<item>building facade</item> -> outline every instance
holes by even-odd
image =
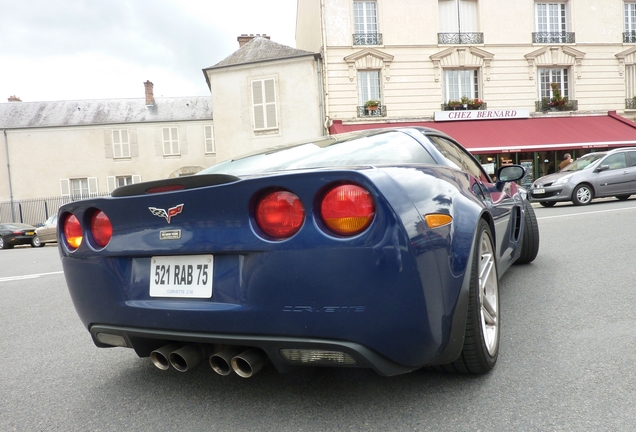
[[[436,127],[449,120],[446,111],[487,111],[492,118],[525,118],[538,132],[546,127],[545,119],[560,117],[562,121],[551,126],[567,128],[567,118],[597,116],[606,118],[604,128],[617,124],[609,112],[633,121],[636,115],[636,1],[628,0],[363,0],[298,0],[297,48],[321,53],[324,60],[325,116],[332,132],[402,123]],[[549,171],[549,166],[558,163],[564,151],[581,155],[589,150],[636,144],[636,133],[629,126],[619,138],[598,143],[572,142],[553,142],[541,132],[522,147],[512,142],[506,154],[489,152],[489,143],[477,144],[471,151],[477,155],[486,154],[483,164],[529,161],[533,177]],[[462,129],[481,129],[485,125],[469,119],[463,122]],[[508,116],[511,112],[524,114]]]
[[[0,104],[0,180],[0,202],[58,196],[74,199],[109,193],[119,186],[142,181],[192,174],[216,162],[211,102],[209,97],[153,98],[152,83],[146,82],[146,98],[47,102],[9,102]]]
[[[203,70],[210,89],[213,107],[223,107],[215,110],[215,140],[217,144],[217,158],[221,161],[240,155],[295,142],[311,137],[323,135],[323,96],[320,54],[300,50],[271,41],[267,35],[243,35],[238,38],[240,45],[238,50],[214,66]]]

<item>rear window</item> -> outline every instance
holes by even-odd
[[[240,175],[298,169],[337,167],[358,166],[394,165],[418,163],[436,163],[432,157],[417,140],[402,132],[386,131],[361,136],[357,134],[344,134],[315,141],[275,150],[221,163],[200,172],[199,174],[214,174],[218,173]]]

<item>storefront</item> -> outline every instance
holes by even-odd
[[[490,111],[462,111],[462,115],[452,119],[452,111],[436,113],[434,122],[411,122],[366,124],[358,123],[343,124],[342,121],[334,121],[329,131],[334,134],[357,130],[396,126],[417,126],[433,128],[445,133],[457,140],[478,159],[490,174],[494,174],[500,166],[513,163],[525,166],[529,175],[521,182],[525,186],[529,186],[535,178],[557,171],[565,153],[569,153],[574,159],[584,154],[621,147],[636,146],[636,123],[622,117],[613,112],[601,115],[593,115],[530,117],[528,110],[494,110]]]

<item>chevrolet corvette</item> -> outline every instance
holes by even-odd
[[[523,189],[516,184],[526,173],[520,165],[501,166],[492,180],[475,158],[451,137],[429,128],[388,128],[330,136],[223,162],[192,176],[159,180],[118,187],[111,196],[75,201],[59,208],[58,243],[67,285],[78,314],[97,347],[131,347],[139,357],[149,357],[158,369],[184,372],[204,362],[221,375],[254,376],[267,362],[283,373],[300,366],[325,366],[372,369],[387,377],[426,367],[453,372],[480,374],[490,371],[497,361],[500,342],[499,278],[514,264],[532,263],[539,251],[539,231],[535,215]]]

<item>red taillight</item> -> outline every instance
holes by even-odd
[[[324,197],[321,204],[321,216],[323,221],[328,228],[336,234],[348,236],[358,234],[365,230],[373,221],[375,214],[375,204],[373,198],[367,190],[359,186],[348,184],[334,187]]]
[[[63,230],[65,239],[68,247],[73,250],[77,249],[81,245],[83,238],[83,234],[81,225],[78,219],[73,215],[69,215],[64,221],[63,226]]]
[[[255,217],[258,225],[261,230],[271,237],[279,239],[291,237],[299,231],[304,221],[305,213],[303,206],[298,196],[290,192],[284,191],[277,191],[269,194],[260,199],[256,207]]]
[[[105,247],[109,242],[112,237],[112,225],[109,219],[103,211],[99,211],[92,215],[90,224],[90,228],[93,239],[96,244],[100,247]]]

